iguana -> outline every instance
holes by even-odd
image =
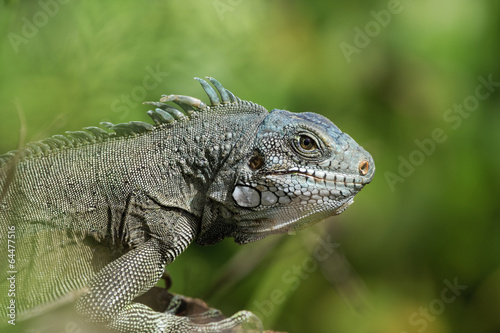
[[[147,112],[155,124],[136,121],[122,124],[102,123],[105,128],[91,127],[27,144],[25,148],[0,156],[0,199],[1,251],[8,254],[7,262],[2,259],[0,290],[2,302],[2,324],[40,313],[75,297],[77,312],[89,321],[120,332],[220,332],[247,327],[249,331],[261,331],[260,321],[248,311],[241,311],[229,318],[199,325],[193,318],[174,315],[172,311],[161,313],[133,300],[152,288],[162,276],[165,268],[194,241],[202,245],[212,244],[231,236],[239,245],[256,241],[269,235],[290,232],[344,211],[353,201],[353,197],[372,180],[375,168],[372,156],[324,116],[309,112],[297,113],[276,109],[269,112],[262,106],[236,97],[213,78],[196,79],[200,82],[210,101],[209,106],[197,98],[181,95],[163,95],[159,102],[145,102],[154,108]]]

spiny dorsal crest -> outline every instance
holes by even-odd
[[[210,106],[208,106],[200,100],[193,97],[181,95],[163,95],[159,102],[145,102],[142,104],[153,105],[157,109],[148,111],[148,115],[152,118],[156,125],[185,120],[192,116],[194,112],[202,110],[222,104],[235,103],[241,102],[241,100],[233,95],[230,91],[224,88],[218,81],[211,77],[206,78],[211,82],[215,89],[204,80],[197,77],[194,78],[199,81],[210,100]],[[184,112],[182,112],[176,108],[165,103],[172,102],[178,105]]]
[[[163,128],[173,126],[176,122],[187,121],[197,112],[207,110],[211,107],[222,106],[229,104],[245,104],[249,106],[257,106],[254,103],[242,100],[226,89],[216,80],[211,77],[207,77],[208,81],[213,85],[213,87],[205,80],[195,77],[201,84],[210,101],[210,106],[196,98],[182,95],[163,95],[159,102],[145,102],[142,104],[152,105],[156,108],[147,112],[155,124],[154,125],[140,121],[133,121],[126,123],[113,124],[108,122],[102,122],[101,125],[112,131],[110,132],[98,127],[86,127],[81,131],[68,131],[63,135],[55,135],[45,139],[35,142],[28,143],[21,151],[13,151],[0,155],[0,166],[10,161],[15,157],[20,158],[42,156],[61,149],[78,147],[83,145],[96,143],[119,137],[136,136],[153,130],[159,127]],[[182,111],[166,103],[171,102],[181,107]]]

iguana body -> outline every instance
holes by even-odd
[[[203,80],[199,80],[210,99],[210,107],[192,97],[176,95],[164,96],[149,113],[156,125],[137,122],[115,125],[105,124],[112,132],[93,127],[29,144],[26,149],[0,156],[0,218],[2,234],[15,233],[15,266],[1,269],[0,290],[3,310],[8,305],[9,271],[15,271],[16,290],[15,297],[17,320],[77,297],[77,310],[88,320],[122,332],[218,332],[256,321],[249,312],[243,311],[224,321],[201,325],[188,318],[157,312],[132,300],[154,286],[168,265],[193,241],[207,245],[231,236],[239,243],[253,242],[270,234],[290,231],[340,212],[351,203],[353,196],[373,177],[374,165],[371,156],[325,117],[309,113],[295,114],[280,110],[269,112],[261,106],[237,98],[214,80],[210,79],[216,90]],[[7,237],[1,236],[1,249],[7,249]],[[170,106],[166,102],[178,103],[183,112]],[[2,316],[2,325],[10,319]]]

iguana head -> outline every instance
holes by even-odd
[[[249,130],[227,147],[228,154],[212,179],[204,196],[208,199],[203,208],[202,225],[196,241],[200,244],[210,244],[232,236],[237,243],[247,243],[261,239],[270,234],[290,232],[344,211],[353,201],[353,197],[373,178],[375,167],[372,157],[348,135],[340,131],[338,127],[325,117],[314,113],[293,113],[283,110],[268,111],[260,105],[239,99],[213,78],[208,78],[213,87],[204,80],[197,78],[210,99],[209,106],[195,98],[181,95],[165,95],[159,102],[146,102],[158,108],[148,113],[158,125],[184,120],[186,115],[164,103],[173,102],[177,104],[191,116],[200,113],[216,113],[223,122],[224,117],[236,117],[240,123],[250,118]],[[216,148],[207,151],[219,152]]]
[[[319,221],[329,216],[342,213],[353,201],[353,197],[367,184],[371,181],[376,169],[371,155],[360,146],[348,135],[340,131],[338,127],[325,117],[314,113],[293,113],[282,110],[273,110],[260,125],[249,157],[240,164],[236,181],[231,195],[234,206],[230,209],[235,227],[232,235],[238,243],[252,242],[271,234],[289,232]]]

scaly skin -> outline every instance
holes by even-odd
[[[115,125],[104,123],[112,132],[96,127],[53,137],[28,145],[24,150],[0,156],[0,218],[2,235],[15,234],[15,264],[11,267],[2,261],[0,287],[3,310],[9,303],[9,274],[15,274],[16,320],[46,311],[65,302],[77,299],[76,307],[80,315],[92,323],[123,332],[211,332],[234,331],[261,332],[260,320],[247,311],[241,311],[229,318],[207,323],[213,316],[183,317],[174,315],[175,311],[157,312],[133,299],[154,287],[166,268],[193,240],[205,246],[231,236],[240,244],[256,241],[269,235],[298,229],[343,211],[362,188],[371,181],[375,169],[372,157],[351,138],[326,118],[312,113],[292,113],[281,110],[268,111],[259,105],[239,99],[210,77],[210,84],[198,78],[210,100],[208,105],[193,97],[178,95],[165,96],[158,102],[147,102],[157,108],[148,112],[156,125],[139,122]],[[1,237],[1,249],[8,249],[7,237]],[[166,103],[176,103],[182,111]],[[2,325],[11,319],[3,316]]]

